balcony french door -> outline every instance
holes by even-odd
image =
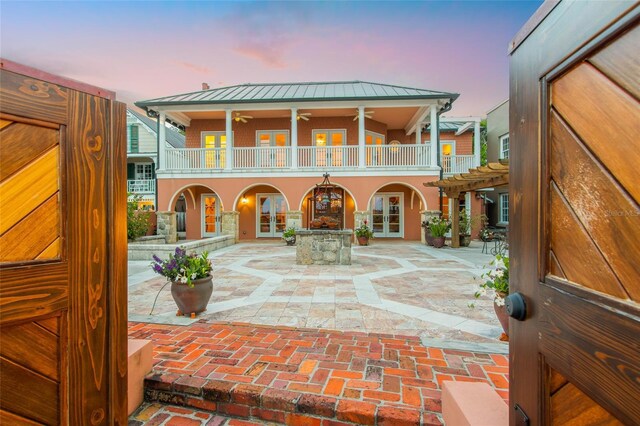
[[[203,194],[201,198],[202,214],[202,237],[211,237],[220,235],[221,220],[220,211],[220,204],[217,195],[213,194]]]
[[[205,158],[201,162],[206,168],[221,169],[225,168],[226,154],[226,132],[203,132],[202,137],[202,144],[205,149],[202,153]]]
[[[289,145],[289,131],[285,130],[280,131],[259,131],[257,135],[258,140],[257,143],[258,148],[257,153],[257,159],[256,163],[262,168],[282,168],[287,167],[290,163],[288,159],[289,155],[289,151],[287,148]]]
[[[372,213],[371,226],[376,237],[403,237],[403,194],[382,193],[375,194],[372,200],[370,209]]]
[[[257,230],[256,235],[258,238],[265,237],[281,237],[286,227],[286,204],[283,196],[278,194],[257,194],[258,205],[257,218]]]
[[[346,130],[333,130],[329,131],[319,130],[313,130],[313,139],[315,142],[316,150],[314,151],[316,167],[325,167],[329,166],[336,167],[340,167],[347,162],[344,157],[348,152],[343,147],[346,143]]]

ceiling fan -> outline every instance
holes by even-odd
[[[296,115],[296,119],[299,120],[301,119],[305,121],[309,121],[309,116],[313,115],[311,114],[313,113],[297,113]],[[285,115],[282,117],[290,117],[290,115]]]
[[[366,118],[367,118],[371,119],[373,114],[376,112],[372,110],[367,111],[366,109],[364,112],[365,119]],[[360,111],[356,110],[356,114],[354,117],[353,121],[354,121],[358,120],[359,116],[359,112]]]
[[[252,116],[244,115],[243,115],[239,112],[235,112],[233,117],[232,119],[237,122],[240,122],[247,123],[247,120],[253,118]]]

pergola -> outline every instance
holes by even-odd
[[[460,194],[484,188],[488,188],[506,185],[509,183],[509,164],[508,160],[503,160],[497,163],[492,163],[472,169],[467,173],[458,174],[448,178],[436,181],[423,183],[428,187],[437,187],[442,189],[449,198],[453,200],[452,217],[452,232],[451,247],[459,247],[459,230],[459,221],[460,209],[459,198]]]

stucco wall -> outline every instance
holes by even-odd
[[[500,149],[499,138],[509,132],[509,102],[507,101],[488,113],[487,116],[487,157],[489,162],[497,162],[499,158],[499,153]]]

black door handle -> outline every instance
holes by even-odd
[[[506,296],[505,301],[506,309],[509,316],[517,320],[522,321],[526,318],[526,304],[524,296],[521,293],[517,292]]]

